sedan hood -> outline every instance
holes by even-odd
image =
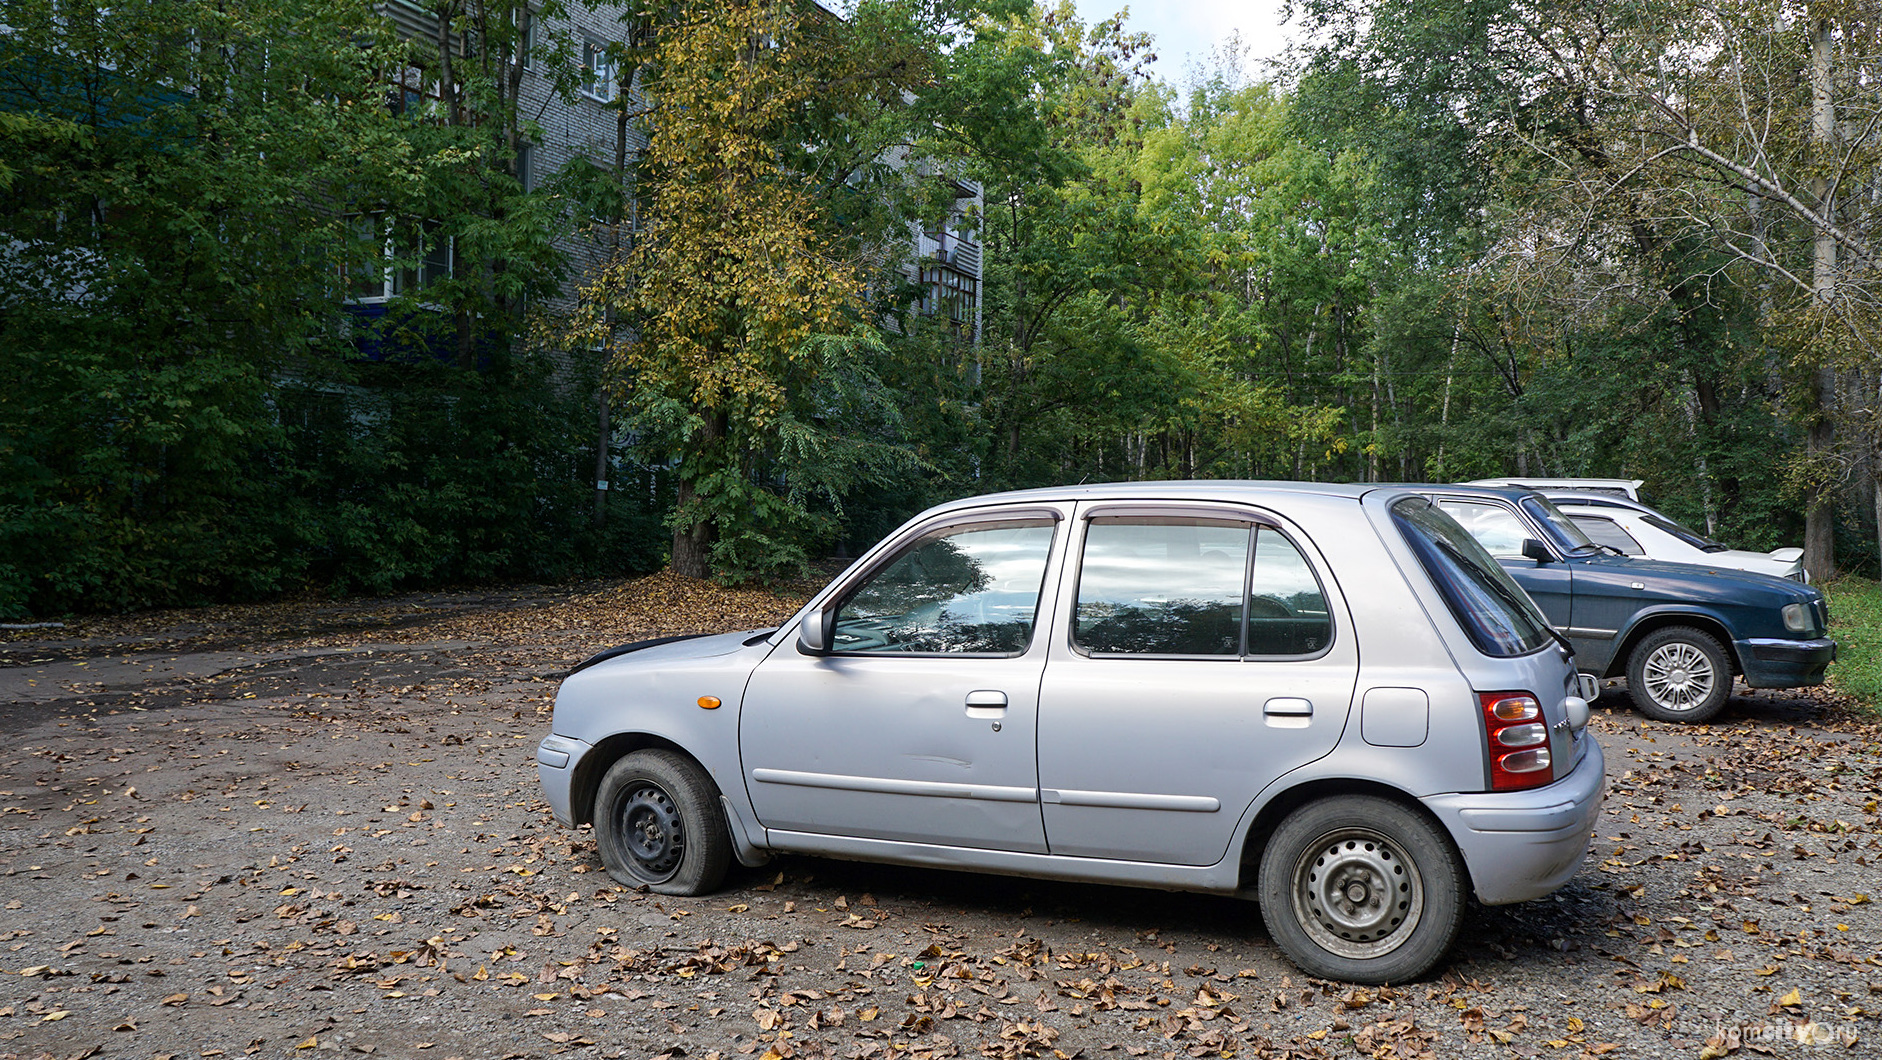
[[[728,655],[741,649],[747,641],[770,630],[757,629],[714,635],[685,635],[640,641],[608,649],[591,656],[575,666],[564,676],[570,676],[594,666],[620,659],[637,663],[653,663],[687,659],[707,658]]]
[[[1577,577],[1590,576],[1597,580],[1630,587],[1632,581],[1639,580],[1650,598],[1743,605],[1764,602],[1776,606],[1793,602],[1809,602],[1821,594],[1799,583],[1782,577],[1722,566],[1713,566],[1604,555],[1581,559]]]

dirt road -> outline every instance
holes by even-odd
[[[1609,753],[1611,795],[1595,851],[1571,886],[1541,903],[1472,911],[1448,972],[1404,987],[1364,989],[1302,978],[1267,939],[1255,907],[1232,900],[789,858],[735,874],[721,894],[679,901],[617,888],[600,868],[588,833],[559,830],[536,792],[533,761],[559,673],[592,649],[659,633],[761,625],[791,610],[790,602],[659,578],[631,585],[176,613],[23,634],[0,651],[0,1058],[378,1055],[406,1057],[923,1057],[1634,1056],[1871,1055],[1882,1040],[1882,927],[1876,792],[1882,785],[1878,730],[1813,697],[1739,697],[1720,724],[1687,730],[1642,721],[1610,695],[1593,722]]]

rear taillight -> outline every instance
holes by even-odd
[[[1479,693],[1485,724],[1492,791],[1520,790],[1546,785],[1553,780],[1552,758],[1548,745],[1548,727],[1540,704],[1534,695],[1526,692]]]

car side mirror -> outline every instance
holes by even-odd
[[[798,634],[798,650],[803,654],[817,656],[830,654],[833,631],[833,610],[821,609],[806,614],[800,624]]]
[[[1524,557],[1540,563],[1548,563],[1554,558],[1544,543],[1534,538],[1524,539],[1521,552]]]

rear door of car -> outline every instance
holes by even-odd
[[[1238,820],[1262,788],[1282,773],[1326,755],[1339,740],[1354,693],[1359,653],[1342,597],[1312,542],[1271,515],[1237,505],[1082,504],[1071,533],[1040,701],[1039,774],[1047,843],[1053,854],[1190,865],[1214,864],[1226,854]]]

